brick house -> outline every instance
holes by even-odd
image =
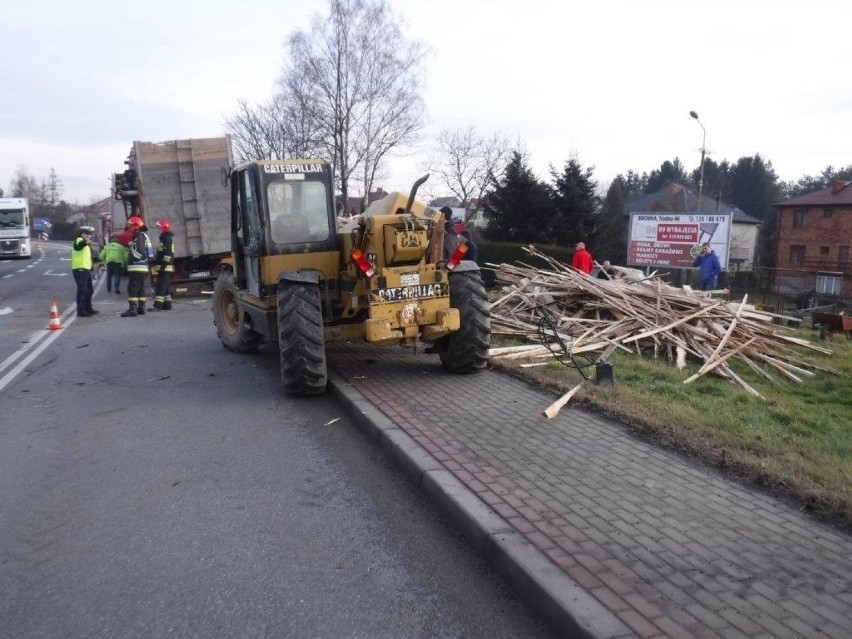
[[[818,297],[852,299],[852,263],[850,259],[850,247],[852,243],[852,181],[837,180],[828,188],[785,200],[775,204],[778,210],[777,261],[779,291],[798,279],[804,282],[804,289],[814,291]]]
[[[375,190],[370,192],[365,203],[363,196],[351,196],[347,198],[347,205],[344,209],[341,205],[340,196],[337,196],[336,203],[338,215],[356,215],[362,213],[366,208],[370,204],[385,197],[388,193],[380,187]]]

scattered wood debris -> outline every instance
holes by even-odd
[[[583,384],[579,384],[563,395],[543,411],[542,415],[548,419],[551,419],[556,416],[561,408],[579,391]]]
[[[736,358],[765,378],[777,383],[776,373],[791,381],[800,382],[820,370],[840,375],[837,371],[805,357],[795,346],[829,354],[829,350],[792,335],[785,326],[773,323],[778,318],[788,321],[801,321],[759,310],[747,303],[747,296],[738,302],[730,302],[715,296],[726,291],[698,292],[687,286],[679,288],[669,285],[654,273],[647,275],[636,269],[615,266],[615,277],[608,279],[593,278],[529,247],[530,256],[545,261],[547,268],[538,268],[525,264],[490,264],[502,289],[500,296],[491,305],[491,330],[494,335],[517,336],[541,342],[539,324],[545,316],[555,331],[552,337],[566,346],[569,355],[601,353],[597,361],[603,361],[616,349],[638,353],[653,353],[653,357],[664,357],[682,370],[689,356],[703,362],[700,371],[683,381],[688,384],[709,372],[726,378],[757,397],[762,396],[731,369],[729,361]],[[553,344],[492,350],[491,357],[520,358],[553,357]]]

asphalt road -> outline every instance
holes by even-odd
[[[14,309],[0,316],[0,582],[0,637],[544,637],[549,633],[480,557],[445,523],[377,448],[367,441],[330,397],[296,400],[280,393],[275,352],[244,356],[224,351],[215,334],[209,298],[178,299],[172,312],[120,319],[126,300],[97,287],[94,306],[103,312],[95,318],[65,317],[63,331],[46,331],[50,298],[57,296],[62,313],[73,306],[73,279],[44,274],[69,270],[60,244],[33,268],[0,261],[0,308]],[[43,350],[21,365],[40,346]]]

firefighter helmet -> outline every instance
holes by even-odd
[[[163,219],[163,220],[158,221],[156,225],[162,232],[166,232],[167,233],[171,231],[170,226],[170,224],[168,220]]]
[[[142,218],[138,216],[133,216],[128,219],[128,226],[133,227],[131,228],[138,229],[140,228],[145,224]]]

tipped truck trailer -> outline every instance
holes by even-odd
[[[408,197],[392,192],[339,230],[334,206],[331,167],[323,160],[264,160],[243,165],[231,171],[231,245],[233,272],[223,272],[214,284],[213,313],[218,335],[225,347],[235,352],[252,351],[269,342],[278,344],[282,382],[287,393],[310,396],[326,391],[326,342],[363,340],[372,344],[413,346],[428,342],[445,370],[454,373],[473,373],[486,368],[490,338],[490,313],[478,265],[464,259],[465,246],[444,260],[442,215],[415,201],[416,189],[428,176],[417,181]]]
[[[152,230],[151,241],[156,244],[156,221],[168,218],[174,235],[175,269],[172,279],[177,283],[200,281],[213,281],[218,273],[221,260],[231,254],[230,207],[230,192],[222,177],[223,167],[226,173],[232,166],[230,138],[226,137],[183,139],[162,142],[134,142],[129,164],[136,173],[140,213]]]

